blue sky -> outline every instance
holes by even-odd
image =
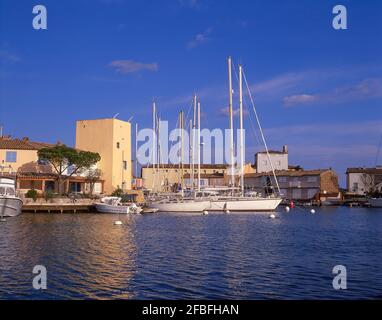
[[[204,126],[210,128],[227,127],[228,119],[224,112],[227,105],[227,80],[226,57],[232,55],[235,63],[242,63],[246,71],[269,145],[273,149],[288,144],[291,164],[299,164],[308,169],[333,167],[339,174],[343,186],[346,167],[375,165],[378,143],[382,133],[382,1],[326,1],[322,0],[288,1],[231,1],[193,0],[131,1],[125,0],[27,1],[0,0],[0,122],[4,125],[5,133],[17,137],[29,136],[33,140],[52,142],[61,141],[73,146],[75,137],[75,120],[108,117],[118,113],[121,119],[133,118],[143,128],[151,125],[151,100],[156,98],[161,116],[175,126],[177,112],[182,108],[187,110],[194,91],[200,94]],[[37,4],[45,5],[48,12],[48,29],[37,31],[32,28],[32,7]],[[346,5],[348,12],[348,30],[334,30],[332,26],[332,8],[337,4]],[[262,148],[253,138],[247,116],[247,160],[252,160],[254,152]]]

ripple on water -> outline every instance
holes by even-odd
[[[293,210],[287,214],[280,213],[280,219],[269,220],[267,215],[200,215],[186,216],[174,214],[161,214],[142,216],[118,216],[123,222],[123,226],[114,226],[113,223],[117,216],[96,214],[67,214],[59,215],[25,214],[0,225],[0,298],[63,299],[132,299],[232,299],[349,298],[376,298],[382,296],[382,273],[380,268],[382,237],[382,212],[371,212],[366,209],[339,208],[331,211],[322,208],[314,216]],[[348,290],[339,292],[332,289],[332,267],[337,264],[344,264],[348,270]],[[46,265],[48,272],[48,291],[36,291],[32,289],[32,267],[38,264]]]

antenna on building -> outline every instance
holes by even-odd
[[[134,117],[135,116],[131,116],[127,121],[128,122],[130,122]]]
[[[113,119],[116,119],[119,115],[121,113],[116,113],[113,117]]]
[[[0,125],[0,136],[2,139],[3,135],[3,125]]]

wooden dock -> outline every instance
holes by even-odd
[[[39,204],[27,203],[29,204],[24,204],[22,208],[22,212],[45,213],[83,213],[94,212],[95,210],[94,206],[93,205],[85,204]]]

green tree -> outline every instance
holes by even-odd
[[[83,170],[89,169],[92,165],[96,164],[101,158],[99,154],[87,151],[80,151],[73,148],[68,147],[65,145],[56,145],[53,147],[43,148],[38,151],[38,155],[40,159],[44,160],[51,164],[58,176],[58,191],[61,196],[63,192],[62,187],[64,182],[70,177],[76,173],[80,172]],[[69,175],[64,175],[64,174],[70,166],[74,168]]]

